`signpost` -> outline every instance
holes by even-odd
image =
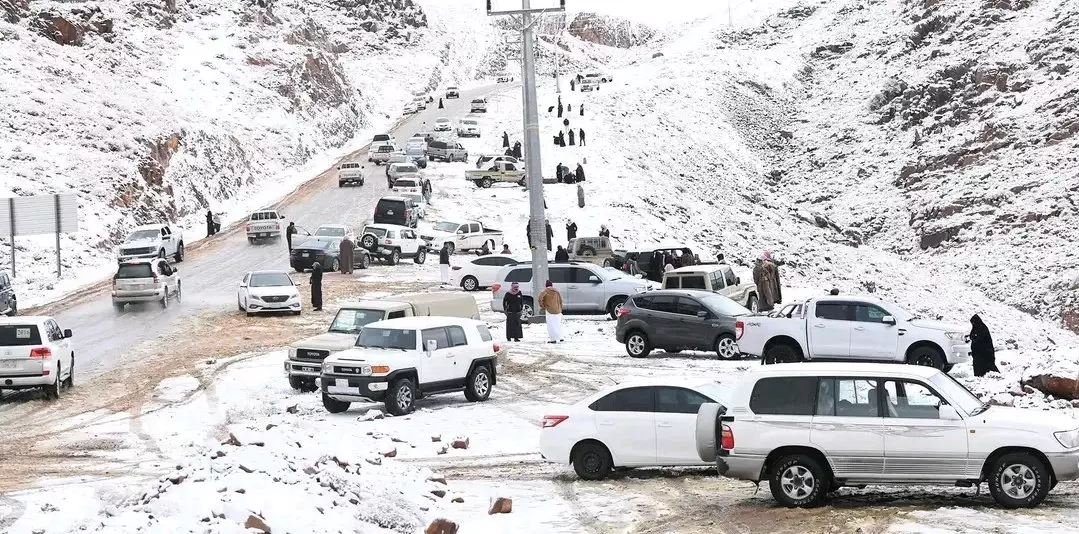
[[[73,233],[78,231],[78,204],[76,195],[72,193],[64,194],[27,196],[9,198],[4,202],[0,202],[0,234],[9,236],[11,243],[11,259],[12,277],[16,275],[15,238],[21,236],[55,234],[57,270],[57,278],[62,274],[60,233]]]

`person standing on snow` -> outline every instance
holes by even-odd
[[[567,242],[576,238],[578,229],[576,224],[571,220],[566,226],[567,238]]]
[[[312,266],[312,271],[310,279],[311,289],[311,302],[314,311],[322,311],[322,284],[323,272],[321,264],[315,261]]]
[[[442,98],[440,96],[439,100],[438,109],[443,109],[444,107]]]
[[[553,232],[549,221],[546,221],[546,228],[547,246],[547,250],[550,251],[552,250]]]
[[[503,306],[506,317],[506,333],[507,341],[521,341],[523,337],[523,332],[521,318],[521,314],[523,310],[523,297],[520,292],[519,282],[512,282],[509,290],[504,297],[503,302]]]
[[[975,376],[981,377],[990,372],[1000,372],[995,363],[995,350],[990,332],[985,324],[982,320],[979,315],[975,314],[969,319],[972,326],[969,336],[971,352],[973,360],[973,369]]]
[[[208,237],[215,235],[216,231],[213,214],[211,210],[208,210],[206,214],[207,232]]]
[[[340,243],[339,249],[340,267],[340,272],[343,274],[352,274],[354,262],[355,244],[348,236],[345,236]]]
[[[549,339],[548,343],[562,342],[564,334],[561,321],[563,308],[563,301],[559,292],[554,288],[551,280],[545,281],[545,288],[540,294],[538,300],[539,307],[545,312],[545,316]]]
[[[575,145],[575,132],[573,129],[569,129],[568,134],[568,143],[571,147]]]
[[[296,234],[297,230],[294,222],[290,221],[286,229],[286,240],[288,248],[291,252],[292,246],[292,236]]]
[[[774,263],[771,251],[767,250],[762,253],[757,265],[753,269],[754,282],[757,288],[758,300],[758,311],[770,311],[774,309],[775,304],[782,302],[779,268]]]
[[[503,250],[499,253],[505,255],[510,255],[511,253],[510,249],[508,244],[504,244],[502,249]]]
[[[530,249],[534,249],[532,237],[530,229],[530,220],[526,224],[526,233],[528,245]]]
[[[508,133],[504,131],[503,136],[503,148],[508,148],[510,147],[510,143],[508,135]]]
[[[569,263],[569,257],[568,252],[563,246],[559,245],[555,253],[554,258],[554,263]]]
[[[584,190],[582,185],[578,184],[577,190],[578,204],[579,208],[585,208],[585,195]]]
[[[582,116],[584,115],[584,105],[583,103],[579,105],[579,115]]]
[[[576,181],[580,182],[585,180],[585,173],[582,165],[579,162],[575,171],[576,177]]]
[[[557,183],[562,183],[563,181],[563,167],[561,161],[556,167],[556,179]]]
[[[610,232],[608,228],[604,225],[601,225],[601,228],[599,232],[599,236],[604,237],[610,237]]]
[[[448,285],[450,282],[450,255],[448,247],[447,248],[444,244],[439,253],[439,260],[441,280],[441,285]]]
[[[557,116],[558,118],[562,118],[564,110],[564,108],[560,101],[557,106]]]
[[[573,79],[570,80],[570,85],[571,91],[575,91],[575,80]]]
[[[586,146],[586,143],[585,132],[583,129],[579,129],[579,145],[582,146]]]

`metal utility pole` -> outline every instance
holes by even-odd
[[[532,280],[533,298],[537,299],[544,288],[548,275],[547,242],[542,170],[540,154],[540,139],[536,82],[534,41],[535,29],[535,21],[532,15],[541,15],[547,12],[564,12],[566,0],[559,0],[560,4],[558,8],[531,9],[530,0],[522,0],[521,10],[492,11],[491,0],[487,0],[487,11],[489,16],[512,16],[519,21],[522,34],[522,76],[524,151],[526,162],[527,184],[530,208],[529,227],[532,245]],[[541,311],[534,305],[534,320],[538,322],[542,317]],[[514,15],[520,15],[519,19]]]

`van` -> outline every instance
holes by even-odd
[[[678,268],[663,274],[662,289],[685,289],[709,291],[720,294],[729,298],[755,312],[758,300],[755,284],[751,281],[744,283],[734,272],[730,265],[722,264],[704,264]]]
[[[436,139],[428,142],[428,156],[431,161],[440,160],[446,162],[462,161],[461,162],[467,161],[468,157],[468,151],[458,142],[450,140],[440,140]]]
[[[320,375],[322,361],[330,354],[351,348],[355,343],[361,329],[370,323],[390,319],[418,316],[439,316],[478,320],[480,316],[476,301],[472,296],[459,292],[426,292],[396,295],[383,299],[361,300],[343,304],[326,332],[291,344],[285,367],[292,388],[306,391],[314,391],[316,387],[314,378]]]
[[[373,221],[376,224],[387,224],[405,226],[412,228],[416,227],[418,220],[418,214],[411,200],[407,198],[395,196],[381,198],[376,205]]]

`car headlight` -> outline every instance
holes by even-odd
[[[288,350],[288,354],[289,358],[295,358],[297,354],[297,349],[295,348],[289,348]]]
[[[332,370],[332,363],[327,362],[323,362],[321,365],[321,372],[325,374],[331,372]]]
[[[248,298],[251,300],[260,301],[262,300],[259,296],[253,295],[248,295]]]
[[[961,343],[965,341],[966,334],[963,332],[945,332],[946,337],[953,342],[957,343]]]
[[[1059,443],[1064,447],[1070,449],[1079,447],[1079,428],[1067,431],[1055,432],[1054,435]]]

